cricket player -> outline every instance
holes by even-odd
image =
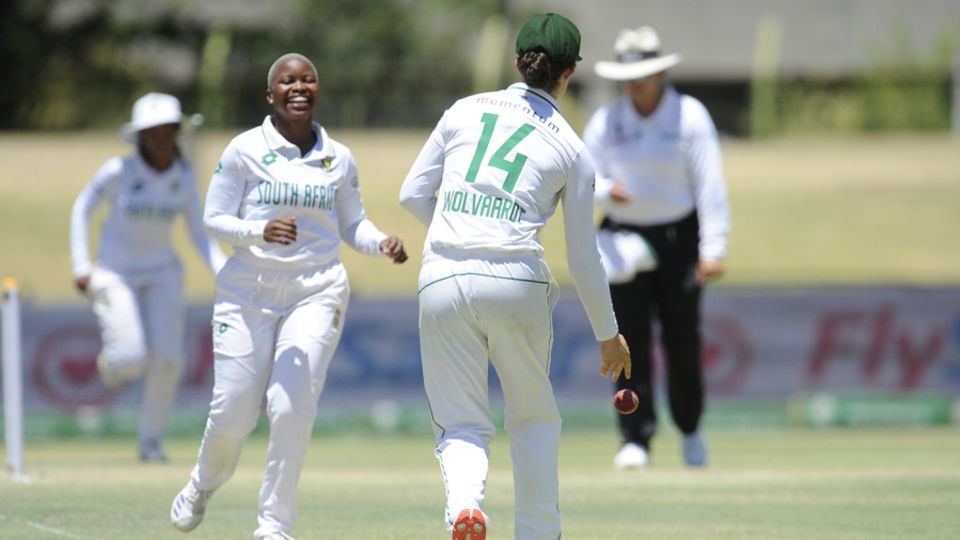
[[[632,345],[634,380],[618,379],[616,389],[631,388],[637,392],[641,404],[635,413],[618,416],[624,444],[613,460],[619,469],[643,468],[648,464],[650,442],[657,425],[651,363],[652,317],[659,319],[664,348],[670,412],[683,437],[682,454],[688,466],[706,465],[707,447],[699,426],[704,406],[704,386],[701,362],[700,307],[702,286],[724,274],[730,214],[716,129],[706,108],[695,98],[679,93],[664,81],[664,71],[681,61],[678,54],[661,55],[659,37],[651,27],[621,30],[615,44],[616,61],[600,61],[594,66],[598,76],[622,83],[624,94],[592,115],[583,138],[597,164],[597,204],[605,213],[600,232],[629,236],[637,241],[613,243],[604,260],[634,261],[635,267],[610,279],[613,302],[622,331]]]
[[[218,276],[212,328],[215,360],[213,394],[206,428],[190,480],[174,500],[169,515],[176,529],[187,532],[201,523],[210,495],[233,475],[244,442],[259,418],[263,396],[270,427],[265,476],[260,490],[258,524],[253,537],[260,539],[288,539],[296,516],[298,482],[327,370],[341,335],[349,298],[348,278],[338,256],[341,241],[365,254],[386,256],[398,264],[408,258],[399,238],[385,234],[367,219],[360,196],[356,162],[348,148],[330,138],[324,128],[312,120],[319,92],[318,73],[310,59],[291,52],[278,58],[268,71],[266,100],[273,110],[261,125],[234,137],[222,155],[209,189],[203,218],[208,230],[217,238],[234,246],[234,253]]]
[[[538,233],[562,203],[569,268],[601,349],[601,374],[614,378],[630,375],[629,352],[617,326],[596,245],[592,215],[593,167],[585,146],[561,115],[557,101],[565,92],[579,58],[580,34],[574,23],[560,15],[550,13],[533,16],[523,26],[516,40],[516,67],[524,80],[503,90],[464,97],[445,112],[407,175],[400,193],[400,202],[428,227],[419,282],[421,352],[425,387],[436,435],[436,448],[447,495],[446,522],[454,540],[484,540],[488,522],[483,506],[490,443],[495,432],[488,405],[488,362],[492,362],[501,380],[505,403],[505,429],[509,437],[515,481],[516,538],[526,540],[560,538],[557,464],[561,422],[549,378],[552,325],[551,313],[558,289],[544,261]]]
[[[182,295],[183,269],[172,246],[171,227],[176,216],[185,216],[193,244],[215,274],[223,266],[225,259],[217,244],[208,238],[203,228],[198,195],[193,169],[181,158],[177,137],[182,117],[180,102],[173,95],[149,93],[134,102],[131,121],[121,129],[121,137],[136,146],[136,152],[126,157],[114,157],[107,161],[80,193],[74,204],[71,217],[70,243],[75,287],[90,298],[100,327],[103,346],[97,364],[101,378],[107,386],[116,387],[143,377],[144,385],[139,425],[139,456],[142,461],[166,461],[161,445],[166,420],[174,404],[184,362],[183,342],[185,311]],[[93,214],[104,203],[110,208],[101,228],[98,253],[94,263],[89,259],[88,232]]]

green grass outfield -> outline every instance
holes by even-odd
[[[612,431],[564,433],[561,452],[561,506],[565,539],[671,538],[748,539],[801,539],[954,538],[960,527],[960,430],[953,428],[919,428],[915,429],[775,430],[766,432],[726,430],[710,433],[712,463],[703,471],[681,467],[676,437],[668,431],[655,440],[653,467],[644,471],[624,473],[613,471],[609,463],[617,444]],[[196,539],[250,538],[256,523],[257,491],[262,474],[265,439],[258,436],[247,442],[236,476],[213,497],[204,523],[187,537],[173,530],[167,519],[168,505],[189,475],[199,439],[176,439],[167,446],[172,459],[169,465],[141,465],[132,460],[132,440],[31,440],[27,446],[28,484],[15,484],[7,474],[0,476],[0,537],[22,539]],[[298,539],[378,539],[423,540],[448,538],[442,526],[443,488],[429,435],[390,438],[316,435],[312,443],[300,485],[300,516],[293,532]],[[492,518],[489,540],[513,538],[513,489],[506,438],[501,432],[494,443],[486,509]]]
[[[877,137],[724,142],[723,149],[734,222],[725,284],[825,283],[960,284],[960,244],[956,237],[960,224],[960,140],[946,135],[906,135]],[[130,150],[110,132],[55,134],[0,133],[0,250],[0,275],[19,278],[25,297],[40,301],[73,298],[68,249],[69,210],[78,192],[107,158]],[[363,195],[369,216],[384,230],[401,235],[413,256],[406,265],[393,269],[385,260],[374,260],[345,249],[343,255],[355,293],[371,295],[414,295],[425,229],[396,202],[400,185],[428,133],[420,131],[333,131],[331,135],[350,146],[358,160]],[[197,171],[203,194],[220,153],[234,132],[205,132],[198,147]],[[543,233],[547,260],[561,284],[569,284],[560,220],[553,220]],[[187,269],[187,294],[194,299],[210,299],[213,289],[212,280],[193,251],[181,249]],[[187,246],[182,226],[177,238],[181,248]]]
[[[561,504],[565,539],[673,538],[792,539],[953,538],[960,530],[960,429],[949,427],[827,429],[783,428],[755,431],[726,427],[709,430],[713,463],[705,470],[692,471],[680,466],[676,437],[668,430],[654,442],[654,467],[634,474],[616,473],[609,465],[617,445],[615,429],[576,429],[576,418],[569,417],[561,454]],[[816,283],[960,284],[960,176],[960,141],[943,135],[725,142],[723,149],[734,219],[726,282],[734,285]],[[0,539],[192,539],[250,538],[256,523],[257,492],[262,473],[266,438],[258,434],[248,442],[237,475],[214,497],[206,522],[187,537],[173,530],[166,518],[170,501],[187,479],[200,439],[174,438],[168,446],[172,464],[146,467],[132,460],[135,443],[129,438],[29,438],[26,449],[27,485],[0,472]],[[300,517],[293,534],[302,539],[448,539],[441,526],[443,489],[429,434],[384,437],[324,429],[320,425],[312,444],[300,485]],[[107,158],[130,151],[110,132],[61,134],[0,134],[0,275],[17,277],[27,300],[56,301],[73,298],[67,239],[70,206],[80,189]],[[357,157],[366,208],[379,227],[404,237],[413,256],[403,267],[343,251],[355,294],[414,295],[424,229],[397,205],[398,187],[427,134],[423,132],[335,132],[331,135],[349,145]],[[489,540],[513,537],[513,490],[505,435],[500,433],[494,448],[487,509],[493,520]],[[212,297],[212,280],[186,242],[182,226],[176,237],[187,268],[187,293],[195,301]],[[201,140],[197,170],[203,192],[221,151],[233,133],[212,131]],[[569,285],[560,222],[555,219],[543,234],[549,263],[560,282]]]

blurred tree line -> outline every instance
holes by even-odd
[[[0,56],[6,80],[0,87],[0,129],[71,129],[115,126],[128,119],[131,103],[147,91],[164,91],[180,97],[187,112],[202,112],[211,126],[242,126],[258,123],[267,111],[264,97],[267,69],[284,52],[301,52],[312,59],[320,72],[321,93],[317,116],[324,124],[346,126],[432,126],[454,98],[471,90],[476,47],[486,23],[502,20],[503,2],[496,0],[278,0],[6,0],[0,8]]]
[[[875,132],[923,131],[945,131],[951,128],[951,112],[954,88],[953,69],[960,71],[958,41],[960,27],[950,28],[938,36],[932,50],[925,54],[918,53],[913,46],[909,32],[904,27],[893,27],[886,42],[870,44],[872,63],[852,76],[845,77],[808,75],[803,77],[784,77],[764,72],[751,81],[750,137],[811,133],[817,134],[828,133],[845,134]]]

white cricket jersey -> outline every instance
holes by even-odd
[[[706,108],[695,98],[681,94],[668,85],[657,109],[648,117],[642,116],[633,105],[629,96],[625,95],[599,109],[592,117],[585,129],[584,140],[597,166],[597,201],[615,222],[638,225],[655,225],[677,221],[696,209],[700,228],[700,257],[707,259],[722,259],[726,254],[730,215],[717,132]],[[615,181],[621,181],[632,197],[632,201],[620,204],[610,201],[610,191]]]
[[[92,267],[88,246],[88,231],[91,217],[100,204],[109,203],[109,212],[102,224],[97,259],[98,265],[121,274],[150,272],[178,265],[171,238],[172,221],[177,215],[184,214],[193,244],[215,274],[224,263],[224,256],[217,245],[204,233],[195,178],[192,170],[183,160],[176,160],[171,167],[161,172],[153,170],[138,153],[125,157],[115,157],[105,163],[78,196],[72,209],[70,238],[73,273],[75,277],[89,276]]]
[[[400,193],[401,203],[428,227],[424,254],[451,252],[478,256],[504,254],[533,254],[542,258],[543,250],[539,237],[541,230],[561,202],[564,209],[564,226],[570,272],[598,341],[617,335],[617,325],[612,310],[608,287],[596,247],[593,217],[593,165],[583,143],[561,115],[556,101],[548,92],[517,83],[504,90],[474,95],[461,99],[447,110],[424,146],[405,180]]]
[[[356,163],[348,148],[330,138],[318,123],[313,124],[317,139],[313,148],[302,157],[298,147],[284,138],[273,125],[268,115],[262,124],[235,137],[225,149],[210,184],[204,211],[204,222],[213,237],[235,246],[234,257],[258,266],[293,268],[316,268],[337,259],[341,240],[360,252],[378,255],[380,242],[387,237],[366,218],[360,195]],[[289,245],[266,242],[263,237],[265,226],[270,219],[296,216],[297,240]]]

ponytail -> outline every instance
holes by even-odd
[[[560,78],[566,69],[572,67],[573,63],[569,62],[552,62],[549,56],[544,51],[527,51],[518,57],[518,66],[525,83],[532,88],[542,89],[551,92],[559,85]]]

